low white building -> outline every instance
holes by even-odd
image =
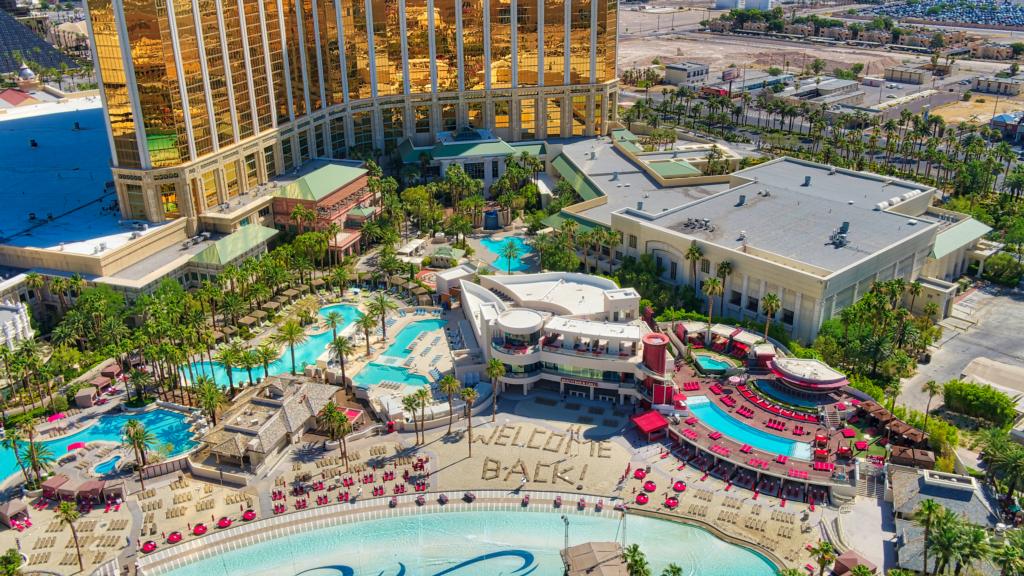
[[[525,394],[535,388],[552,390],[564,394],[623,403],[633,402],[654,384],[671,380],[673,363],[668,352],[668,337],[651,331],[639,317],[640,295],[633,288],[620,288],[606,278],[575,273],[554,272],[506,276],[481,276],[479,285],[460,279],[461,306],[487,359],[497,358],[505,365],[506,373],[497,385],[500,392]]]

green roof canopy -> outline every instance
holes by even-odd
[[[319,201],[340,188],[352,182],[367,173],[365,169],[335,164],[327,164],[299,178],[286,186],[277,189],[273,194],[278,197],[305,200]]]
[[[966,219],[937,233],[930,257],[940,259],[982,237],[992,230],[992,228],[973,218]]]
[[[561,153],[552,163],[552,165],[563,179],[568,181],[584,201],[603,196],[603,193],[579,170]]]
[[[539,157],[546,153],[546,148],[544,142],[534,143],[528,143],[514,143],[510,144],[514,150],[516,155],[526,152],[533,156]]]
[[[563,223],[568,220],[572,220],[578,223],[578,232],[588,232],[598,228],[607,228],[598,223],[580,218],[568,212],[561,211],[547,217],[543,220],[544,224],[555,229],[560,229]]]
[[[685,160],[679,159],[674,160],[656,161],[646,163],[650,168],[660,176],[664,178],[674,178],[686,176],[693,176],[702,175],[701,171]]]
[[[503,140],[479,142],[462,142],[450,144],[438,144],[432,147],[416,148],[406,139],[399,145],[399,150],[403,163],[410,164],[416,164],[420,162],[420,155],[425,154],[432,159],[453,158],[463,158],[505,156],[516,154],[521,151],[514,148]]]
[[[191,261],[196,263],[217,266],[225,266],[258,245],[266,242],[278,234],[278,230],[260,225],[254,224],[242,227],[237,231],[218,240],[194,256]]]

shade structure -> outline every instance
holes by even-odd
[[[55,496],[59,488],[68,482],[68,477],[63,475],[58,475],[53,477],[52,477],[43,482],[41,487],[45,496],[51,497]]]
[[[649,411],[632,417],[631,420],[641,433],[649,438],[654,434],[664,431],[668,426],[668,422],[663,415],[656,411],[651,410]]]
[[[913,428],[901,420],[892,420],[887,427],[892,433],[898,435],[902,435],[910,431]]]
[[[743,378],[739,376],[734,375],[729,377],[728,382],[733,385],[738,385],[743,383]]]
[[[866,567],[874,574],[878,567],[873,563],[865,558],[852,549],[845,552],[836,558],[833,573],[837,576],[842,576],[850,573],[858,566],[862,565]]]
[[[247,315],[239,319],[238,323],[244,326],[250,326],[257,322],[256,318]]]
[[[856,436],[856,431],[851,428],[845,428],[841,430],[841,433],[844,438],[852,438]]]
[[[51,423],[61,419],[66,418],[66,414],[62,412],[58,412],[47,417],[47,421]]]
[[[0,522],[2,522],[10,528],[15,517],[26,512],[27,510],[27,505],[21,499],[12,499],[8,501],[0,504]]]
[[[69,452],[80,449],[84,448],[86,444],[83,442],[76,442],[67,446],[67,451]]]
[[[935,465],[935,456],[933,452],[926,450],[916,449],[900,446],[892,446],[891,452],[889,458],[891,463],[895,464],[927,469],[933,469]]]
[[[99,500],[102,499],[103,491],[105,486],[105,482],[101,480],[90,480],[85,482],[84,482],[79,486],[77,491],[79,497],[87,497],[91,499]]]
[[[263,310],[259,309],[255,310],[250,313],[251,316],[257,319],[262,319],[266,317],[267,316],[267,312]]]

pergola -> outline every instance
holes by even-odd
[[[261,306],[261,311],[271,312],[275,311],[281,307],[281,303],[276,301],[269,301]]]
[[[102,499],[105,482],[101,480],[88,480],[80,485],[77,492],[79,497],[87,497],[92,500],[99,501]]]
[[[247,315],[239,319],[238,323],[243,326],[251,326],[257,322],[256,318]]]
[[[58,489],[69,481],[68,477],[63,475],[56,475],[44,481],[41,486],[43,493],[43,495],[49,498],[56,498]]]
[[[256,310],[254,311],[249,315],[258,320],[262,320],[268,316],[267,312],[263,310]]]
[[[660,436],[667,429],[669,424],[663,415],[653,409],[649,411],[632,417],[631,420],[643,435],[647,437],[648,441],[657,436]]]
[[[27,512],[27,505],[21,499],[12,499],[8,501],[0,504],[0,522],[2,522],[10,528],[16,517]]]

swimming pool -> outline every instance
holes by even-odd
[[[722,374],[735,366],[729,362],[707,354],[695,353],[693,356],[701,371],[705,373],[716,374]]]
[[[100,475],[104,475],[108,474],[116,469],[117,465],[121,461],[121,456],[118,455],[101,463],[95,467],[95,472]]]
[[[521,237],[515,236],[509,236],[501,239],[494,239],[490,237],[482,239],[481,242],[486,249],[496,255],[496,259],[492,261],[493,266],[502,272],[517,271],[523,271],[529,269],[529,264],[523,261],[523,258],[533,254],[534,250]],[[511,262],[511,266],[509,266],[509,260],[502,255],[503,246],[508,243],[512,243],[516,245],[519,252],[519,256]]]
[[[138,414],[120,413],[101,416],[94,424],[74,434],[54,440],[43,442],[57,459],[67,453],[67,447],[73,443],[97,441],[121,442],[121,430],[127,421],[133,419],[138,420],[156,437],[158,445],[151,447],[155,450],[167,445],[171,446],[170,455],[173,456],[187,452],[196,446],[184,414],[162,409],[157,409]],[[0,480],[20,471],[12,450],[0,447]]]
[[[395,340],[381,355],[377,360],[369,363],[353,376],[353,384],[359,388],[366,388],[384,381],[390,381],[418,387],[430,384],[430,379],[396,364],[405,361],[409,356],[408,348],[417,337],[422,333],[442,330],[446,324],[446,320],[434,319],[413,322],[407,325],[395,336]]]
[[[304,366],[314,364],[332,340],[332,331],[329,329],[321,333],[310,335],[304,343],[295,347],[295,364],[297,372],[301,372]],[[221,363],[197,362],[192,365],[192,374],[212,376],[219,387],[225,388],[229,385],[227,372]],[[322,318],[334,310],[342,314],[344,321],[337,329],[339,333],[363,315],[356,307],[345,304],[333,304],[320,309],[319,313]],[[284,346],[281,356],[267,367],[270,376],[290,372],[292,364],[289,350]],[[232,368],[232,378],[236,384],[249,379],[248,371],[240,368]],[[264,371],[261,366],[252,370],[253,378],[264,377]],[[190,374],[186,365],[182,370],[188,379]]]
[[[704,396],[695,396],[687,398],[687,403],[690,411],[708,426],[739,442],[748,444],[754,448],[772,453],[786,455],[803,459],[810,459],[810,447],[808,443],[795,441],[773,435],[757,429],[735,419]]]
[[[458,512],[417,514],[335,526],[272,540],[229,552],[221,553],[166,573],[170,576],[256,576],[290,574],[301,576],[399,575],[432,576],[561,576],[565,571],[559,555],[566,529],[558,512]],[[776,571],[764,557],[748,549],[725,542],[697,527],[632,515],[627,520],[627,543],[639,542],[655,574],[660,574],[669,563],[679,564],[685,573],[706,576],[770,576]],[[568,514],[570,546],[589,541],[622,541],[620,520],[601,516]]]

